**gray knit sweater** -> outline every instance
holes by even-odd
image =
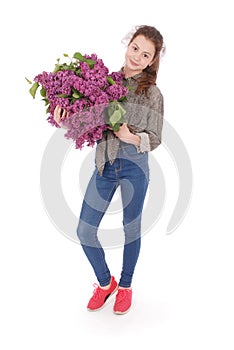
[[[127,95],[127,102],[122,103],[126,113],[124,117],[129,128],[133,133],[139,135],[141,140],[139,146],[136,146],[138,152],[148,152],[153,150],[160,145],[163,123],[164,108],[163,101],[163,95],[157,86],[153,85],[149,88],[147,97],[144,93],[137,95],[135,92],[137,85],[137,78],[140,74],[123,80],[123,84],[128,87],[131,87]],[[121,142],[111,130],[104,130],[102,139],[98,142],[96,150],[95,160],[100,176],[102,174],[105,164],[108,160],[112,164],[116,158]]]

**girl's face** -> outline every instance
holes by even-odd
[[[126,52],[125,57],[125,72],[126,72],[128,76],[133,74],[134,75],[135,75],[142,72],[147,66],[152,64],[153,63],[153,59],[155,52],[155,48],[153,43],[142,35],[138,35],[129,45]]]

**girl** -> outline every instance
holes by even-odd
[[[125,117],[126,121],[116,133],[111,129],[104,131],[102,139],[97,142],[95,157],[95,169],[87,187],[81,210],[77,233],[82,247],[93,269],[99,284],[95,286],[95,290],[87,306],[88,310],[93,311],[103,307],[108,297],[118,290],[113,310],[117,314],[124,314],[130,309],[132,301],[132,290],[131,285],[136,264],[139,256],[141,240],[141,219],[144,201],[148,187],[149,179],[148,153],[160,145],[163,122],[163,97],[159,89],[156,85],[157,74],[159,67],[160,55],[163,48],[163,38],[161,34],[156,28],[149,26],[139,26],[129,42],[125,56],[125,62],[122,72],[124,73],[123,84],[130,87],[127,97],[127,102],[124,107],[126,111]],[[99,225],[118,186],[120,186],[123,209],[123,226],[125,237],[123,252],[123,260],[121,276],[119,284],[111,274],[105,259],[105,254],[97,235]],[[54,115],[55,121],[61,125],[63,119],[67,117],[67,113],[57,106]]]

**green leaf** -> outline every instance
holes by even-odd
[[[117,105],[118,110],[120,111],[122,116],[125,115],[126,111],[119,102]]]
[[[46,114],[50,112],[50,105],[49,105],[46,110]]]
[[[109,105],[107,109],[107,111],[105,119],[106,124],[109,124],[114,131],[119,131],[119,128],[121,124],[125,122],[124,116],[126,112],[122,105],[118,102],[116,101],[112,101]]]
[[[108,111],[107,109],[108,115],[109,117],[113,114],[116,109],[115,103],[110,103],[108,107]]]
[[[65,57],[69,57],[69,55],[65,53],[62,55]]]
[[[107,76],[106,79],[108,83],[112,85],[116,84],[114,80],[109,76]]]
[[[114,124],[120,121],[122,116],[121,112],[119,110],[115,110],[113,114],[111,115],[109,119],[111,124]]]
[[[54,74],[58,72],[60,69],[61,71],[61,66],[58,64],[56,64],[54,69],[53,72]]]
[[[74,58],[82,62],[86,62],[90,67],[90,68],[94,68],[93,67],[96,63],[96,61],[94,60],[85,58],[81,53],[77,52],[75,54],[74,52],[73,58]]]
[[[119,131],[120,125],[120,123],[115,123],[117,124],[111,125],[111,126],[114,132],[115,132]]]
[[[109,118],[116,110],[119,111],[121,114],[121,116],[125,115],[126,111],[125,110],[121,104],[121,103],[114,101],[110,103],[108,107],[108,112]]]
[[[77,91],[73,92],[72,97],[76,99],[79,99],[80,97],[80,96],[79,92],[75,92]]]
[[[26,81],[30,84],[32,84],[32,80],[31,82],[27,77],[25,77]]]
[[[29,91],[33,98],[35,98],[36,92],[39,86],[39,83],[37,82],[35,82],[29,90]]]
[[[85,59],[85,58],[81,53],[77,52],[75,54],[74,52],[73,58],[78,59],[76,60],[83,61],[84,63]]]
[[[76,75],[80,76],[81,70],[82,69],[75,69],[74,71]]]
[[[122,102],[127,101],[127,97],[125,96],[122,97],[117,101]]]
[[[91,59],[86,59],[86,63],[88,64],[90,68],[93,68],[96,63],[96,61]]]
[[[47,106],[49,104],[49,100],[46,98],[44,98],[41,100],[45,102],[45,106]]]
[[[60,94],[56,96],[59,98],[69,98],[69,95],[65,94]]]
[[[40,93],[42,97],[46,97],[46,91],[42,86],[40,92]]]

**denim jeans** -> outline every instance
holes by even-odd
[[[125,243],[124,241],[122,271],[119,286],[127,288],[131,286],[133,275],[140,251],[141,239],[141,221],[143,206],[149,182],[148,153],[138,153],[135,146],[122,142],[115,160],[112,166],[109,161],[105,165],[102,176],[100,176],[96,167],[87,187],[81,210],[79,222],[77,229],[77,234],[83,249],[88,259],[92,266],[100,286],[104,286],[109,284],[111,278],[111,274],[105,259],[105,253],[98,238],[98,227],[103,217],[118,186],[120,186],[123,209],[123,224]]]

